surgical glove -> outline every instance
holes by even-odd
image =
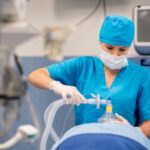
[[[128,125],[130,125],[128,121],[123,117],[116,113],[115,114],[116,118],[122,123]]]
[[[65,85],[58,81],[51,81],[50,86],[49,84],[49,89],[53,90],[54,92],[62,96],[62,97],[66,104],[74,104],[79,105],[81,103],[86,103],[86,101],[83,95],[78,91],[76,87],[72,86]]]

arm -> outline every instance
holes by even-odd
[[[48,90],[49,89],[49,85],[53,80],[50,76],[48,70],[45,68],[40,68],[30,73],[28,77],[28,81],[33,85],[36,87],[43,89],[47,89]]]
[[[50,75],[47,69],[45,68],[41,68],[39,69],[38,69],[30,73],[28,77],[28,81],[33,85],[36,87],[43,89],[52,90],[56,93],[60,95],[61,95],[65,102],[66,103],[71,103],[78,104],[82,102],[86,103],[84,98],[76,88],[72,86],[65,85],[64,86],[61,82],[53,80],[50,76]]]
[[[150,120],[146,121],[144,121],[140,126],[140,127],[144,134],[148,137],[150,137]]]

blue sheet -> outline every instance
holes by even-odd
[[[114,135],[116,136],[109,134],[83,134],[81,135],[77,135],[72,137],[68,139],[60,145],[57,149],[58,150],[149,150],[141,144],[133,140],[123,136]]]
[[[128,150],[130,150],[129,147],[134,150],[137,150],[134,148],[138,147],[138,150],[143,150],[145,149],[150,150],[150,144],[148,139],[138,127],[134,127],[130,125],[126,125],[121,123],[92,123],[88,124],[85,124],[77,126],[76,126],[72,128],[64,134],[60,141],[56,142],[52,149],[53,150],[67,150],[65,149],[60,149],[70,146],[72,147],[67,149],[72,149],[80,145],[82,145],[82,148],[83,148],[85,144],[85,149],[82,149],[83,150],[89,150],[86,148],[87,142],[89,145],[89,147],[93,145],[95,143],[94,145],[97,145],[96,148],[98,145],[95,142],[98,141],[98,144],[101,143],[100,145],[103,145],[105,149],[106,147],[107,146],[111,146],[106,143],[108,142],[106,141],[115,141],[111,143],[115,145],[114,146],[114,147],[118,146],[118,150],[122,150],[121,147],[128,148]],[[94,146],[92,150],[96,150],[98,149],[94,149]],[[111,145],[112,148],[113,146],[113,145]],[[127,147],[124,146],[127,145]],[[127,149],[122,149],[125,150]],[[74,145],[73,143],[74,141]]]

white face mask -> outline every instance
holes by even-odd
[[[121,69],[123,67],[127,66],[128,64],[127,56],[126,55],[120,56],[115,56],[110,54],[104,50],[101,50],[100,56],[99,56],[104,65],[105,65],[109,68],[113,70],[116,69]]]

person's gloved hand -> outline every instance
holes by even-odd
[[[116,113],[115,112],[115,117],[122,123],[128,125],[130,125],[130,123],[123,117]]]
[[[72,86],[65,85],[58,81],[51,81],[50,86],[49,84],[49,89],[53,90],[54,92],[62,96],[62,97],[66,104],[75,104],[79,105],[81,103],[86,103],[86,101],[83,95],[78,91],[76,87]]]

